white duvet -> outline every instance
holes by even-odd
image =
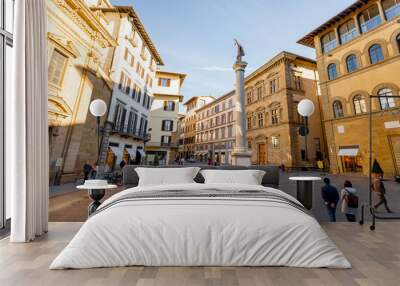
[[[349,268],[350,264],[312,216],[306,214],[292,206],[258,199],[228,198],[164,198],[122,202],[111,206],[88,219],[68,245],[51,264],[50,269],[106,267],[137,265],[152,266],[280,266]],[[297,202],[294,198],[276,189],[253,185],[207,184],[193,184],[135,187],[119,193],[105,201],[100,208],[114,200],[131,192],[174,190],[199,190],[213,188],[224,190],[260,190],[284,196]]]

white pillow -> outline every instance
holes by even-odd
[[[265,176],[265,171],[259,170],[215,170],[209,169],[211,170],[203,170],[200,172],[204,178],[206,184],[215,183],[243,184],[254,185],[261,185],[264,174]]]
[[[197,167],[177,168],[150,168],[138,167],[134,169],[138,175],[139,179],[138,186],[159,185],[173,184],[177,184],[194,183],[194,179],[201,168]]]

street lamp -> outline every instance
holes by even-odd
[[[307,144],[308,126],[308,117],[312,115],[314,113],[315,109],[314,103],[310,100],[308,99],[304,99],[299,102],[299,103],[297,107],[297,110],[300,115],[304,118],[304,127],[305,147],[305,161],[308,161],[308,149]]]
[[[89,109],[91,114],[96,117],[97,126],[97,130],[98,150],[98,156],[97,163],[99,163],[100,149],[101,142],[100,141],[100,118],[106,114],[107,110],[107,106],[105,102],[103,100],[99,99],[94,99],[90,104],[90,105]]]

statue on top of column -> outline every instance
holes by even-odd
[[[242,57],[246,55],[245,54],[243,47],[237,40],[238,39],[234,39],[235,43],[235,44],[237,47],[237,57],[236,57],[238,62],[241,62],[242,61]]]

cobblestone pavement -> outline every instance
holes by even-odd
[[[75,189],[76,184],[71,183],[60,186],[52,187],[50,191],[50,200],[49,215],[50,221],[85,221],[87,217],[87,207],[90,201],[87,195],[86,191],[79,191]],[[357,174],[355,175],[331,175],[327,175],[331,180],[332,184],[340,190],[345,180],[350,180],[358,191],[360,200],[360,204],[367,204],[368,200],[368,178]],[[321,222],[328,221],[327,211],[322,199],[320,190],[323,185],[322,181],[314,182],[312,214]],[[290,176],[317,176],[323,178],[325,174],[314,172],[282,172],[280,179],[280,189],[295,197],[296,195],[296,182],[288,180]],[[389,206],[395,213],[390,216],[400,216],[400,184],[393,181],[385,181],[387,192],[387,197]],[[339,207],[337,213],[337,220],[342,222],[346,220],[344,215],[340,213]],[[106,197],[108,197],[122,189],[122,188],[110,191],[107,191]],[[379,211],[383,214],[384,212],[383,206]],[[376,200],[376,195],[373,193],[373,199]],[[366,220],[370,217],[366,215]]]

